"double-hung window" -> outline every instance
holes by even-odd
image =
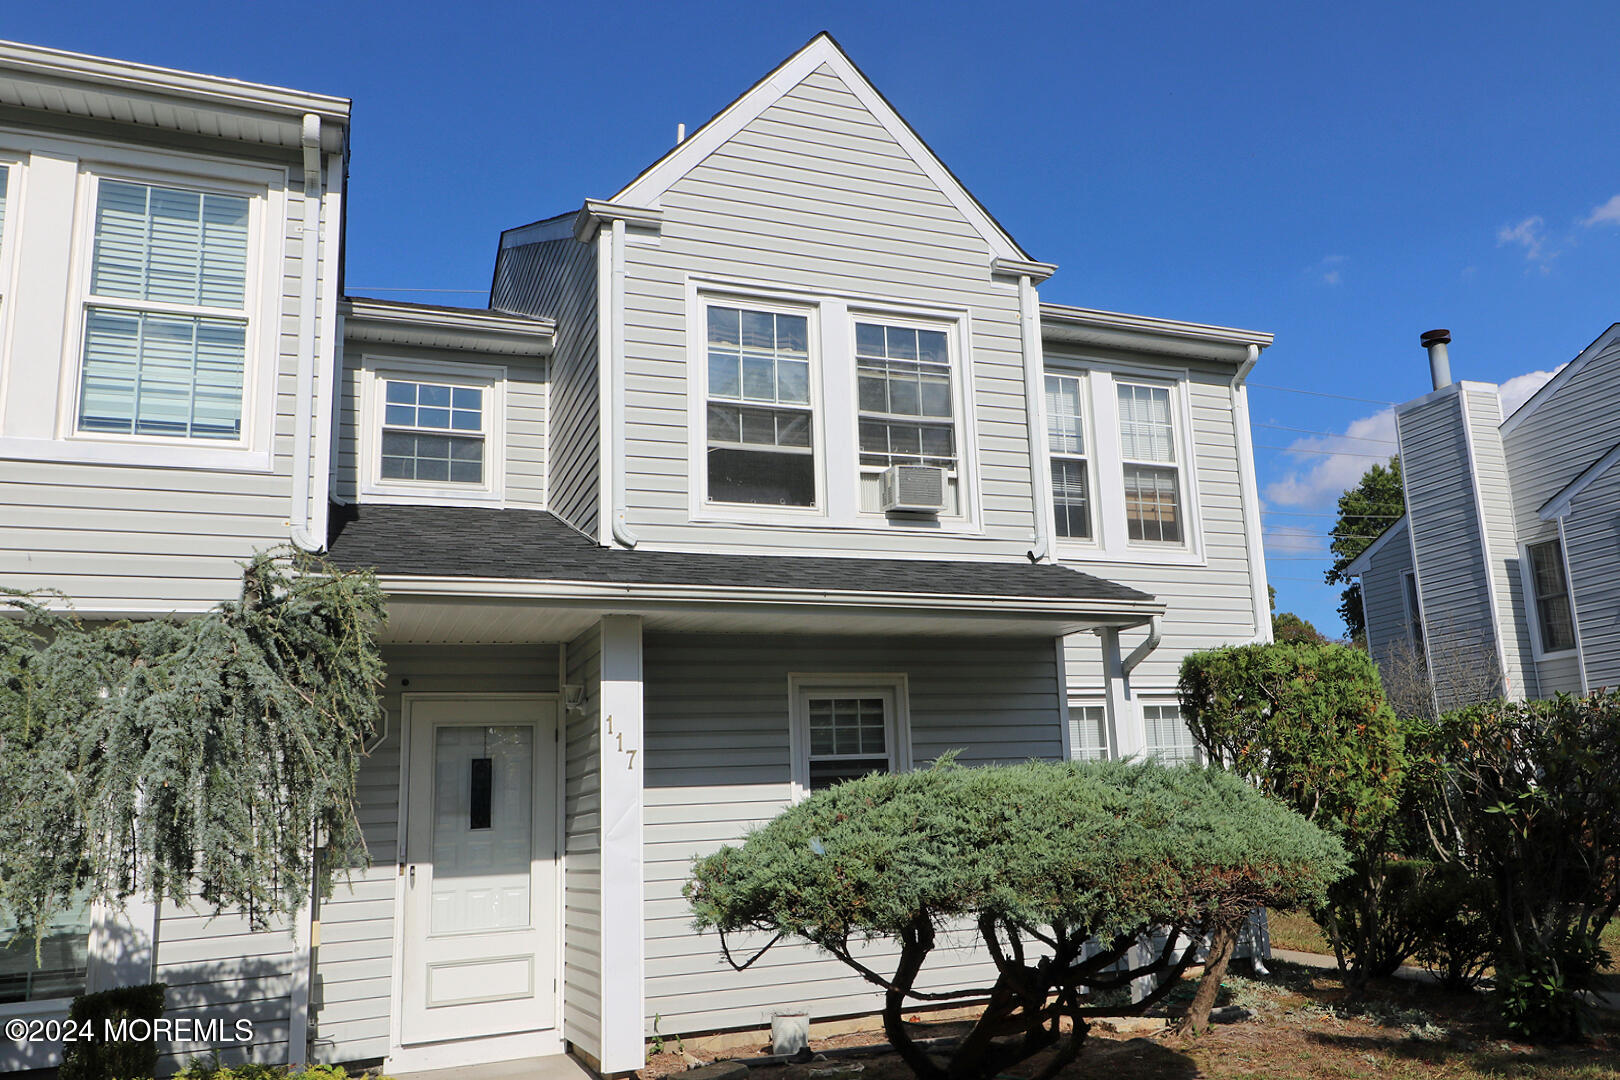
[[[83,341],[76,425],[80,432],[240,442],[243,436],[250,298],[248,284],[250,199],[243,195],[185,189],[102,178],[95,183],[94,238],[83,310]]]
[[[4,314],[5,293],[9,284],[7,272],[9,268],[9,259],[3,258],[9,251],[6,241],[8,237],[7,226],[7,211],[11,169],[4,161],[0,161],[0,315]]]
[[[1069,707],[1069,718],[1071,757],[1076,760],[1104,760],[1110,758],[1110,747],[1106,705],[1099,703],[1071,703]]]
[[[855,355],[858,383],[860,465],[884,468],[898,464],[936,465],[954,474],[958,464],[949,337],[943,330],[855,321]]]
[[[796,795],[803,795],[876,772],[898,771],[907,767],[910,751],[906,717],[906,683],[902,676],[815,676],[790,677],[793,778]]]
[[[0,912],[0,1005],[55,999],[69,999],[84,992],[89,959],[88,950],[92,918],[90,901],[81,898],[58,912],[44,928],[36,950],[34,934],[23,932],[13,919]]]
[[[398,481],[456,485],[484,486],[485,482],[487,411],[486,388],[390,377],[384,379],[384,401],[379,475],[383,482]]]
[[[1093,538],[1092,503],[1084,415],[1082,379],[1078,376],[1049,374],[1044,377],[1056,531],[1059,537],[1086,539]]]
[[[707,365],[706,442],[707,495],[709,502],[804,508],[816,506],[816,462],[814,450],[814,417],[810,381],[808,316],[709,303],[706,312],[706,361]]]
[[[1541,649],[1545,653],[1575,649],[1576,634],[1561,544],[1557,539],[1528,546],[1536,609],[1536,618]]]
[[[1200,761],[1200,752],[1192,733],[1182,716],[1179,703],[1144,703],[1142,707],[1147,754],[1165,764],[1174,764]]]
[[[1129,540],[1181,545],[1185,536],[1176,434],[1171,389],[1161,385],[1116,381],[1127,533]]]

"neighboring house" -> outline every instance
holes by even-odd
[[[501,236],[489,310],[463,310],[339,296],[347,102],[10,44],[0,49],[4,217],[0,581],[62,590],[92,617],[199,612],[234,593],[241,559],[288,539],[351,566],[375,566],[388,592],[386,726],[362,769],[360,811],[373,862],[292,926],[252,935],[242,920],[172,905],[91,911],[53,933],[47,972],[14,950],[0,968],[0,1012],[58,1016],[76,990],[158,978],[169,984],[173,1015],[254,1019],[253,1055],[270,1060],[384,1061],[396,1070],[571,1051],[606,1073],[640,1067],[647,1034],[759,1027],[777,1008],[805,1005],[817,1019],[874,1011],[880,1001],[862,980],[810,948],[781,946],[743,975],[721,964],[716,939],[693,933],[681,888],[690,862],[816,788],[875,769],[908,769],[955,749],[968,762],[1194,753],[1174,700],[1178,661],[1192,649],[1270,638],[1244,381],[1270,335],[1041,303],[1037,288],[1056,268],[1033,260],[965,189],[838,48],[821,34],[613,196]],[[951,951],[935,957],[936,984],[983,976],[983,957]]]
[[[1395,409],[1407,511],[1346,569],[1362,583],[1369,648],[1389,681],[1427,675],[1437,707],[1445,709],[1489,697],[1542,698],[1620,684],[1620,468],[1620,330],[1613,325],[1504,421],[1494,384],[1449,381],[1448,331],[1426,333],[1436,390]]]

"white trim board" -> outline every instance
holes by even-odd
[[[1345,569],[1345,576],[1354,577],[1362,577],[1370,568],[1370,561],[1386,544],[1392,542],[1404,528],[1409,527],[1409,517],[1404,514],[1374,538],[1372,543],[1357,556]]]
[[[1550,400],[1590,362],[1604,352],[1611,345],[1620,341],[1620,322],[1610,326],[1574,358],[1566,363],[1557,374],[1521,405],[1501,425],[1500,429],[1504,437],[1508,435],[1545,403]]]
[[[989,245],[993,258],[1029,263],[1030,257],[990,215],[859,70],[828,33],[822,32],[613,196],[609,202],[655,208],[666,191],[810,75],[825,65],[839,78]]]

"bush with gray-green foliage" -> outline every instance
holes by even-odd
[[[1050,1047],[1058,1049],[1041,1074],[1051,1076],[1079,1053],[1091,1017],[1139,1012],[1168,991],[1194,954],[1175,932],[1196,935],[1218,918],[1263,904],[1281,907],[1316,901],[1345,868],[1339,841],[1227,773],[1188,767],[1171,769],[1152,763],[1048,763],[968,768],[945,761],[921,772],[863,777],[813,795],[748,836],[744,842],[697,860],[686,890],[699,930],[719,930],[725,956],[741,969],[781,937],[804,939],[830,953],[885,992],[884,1028],[899,1054],[921,1078],[985,1078]],[[998,973],[993,984],[927,992],[917,989],[920,971],[943,934],[963,924],[976,930]],[[901,1014],[908,1006],[988,998],[986,1011],[941,1067],[915,1043]],[[1123,987],[1146,974],[1160,977],[1155,994],[1136,1005],[1098,1003],[1086,994]],[[860,943],[883,938],[900,947],[893,969],[869,967]],[[1158,940],[1146,959],[1131,950],[1143,940]],[[1072,1034],[1062,1039],[1063,1020],[1072,1021]]]
[[[318,559],[286,551],[257,556],[245,568],[240,598],[201,616],[90,625],[63,608],[65,598],[0,591],[0,917],[35,935],[58,913],[85,898],[114,899],[134,890],[244,912],[259,927],[307,902],[313,883],[329,894],[332,869],[364,862],[365,849],[355,812],[356,777],[365,742],[378,727],[383,666],[375,638],[384,613],[384,597],[371,573],[342,571]],[[311,841],[320,833],[327,857],[315,860]]]

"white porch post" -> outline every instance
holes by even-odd
[[[602,619],[600,716],[601,730],[601,988],[601,1073],[625,1073],[644,1067],[644,1015],[643,732],[642,626],[640,616],[606,616]]]
[[[1107,712],[1115,743],[1115,756],[1122,759],[1142,754],[1146,749],[1146,742],[1140,713],[1130,687],[1129,678],[1123,667],[1119,631],[1112,628],[1096,630],[1100,640],[1103,660]]]
[[[98,903],[92,907],[92,925],[86,981],[87,993],[150,983],[155,979],[155,946],[158,930],[159,906],[142,891],[137,891],[120,904]]]

